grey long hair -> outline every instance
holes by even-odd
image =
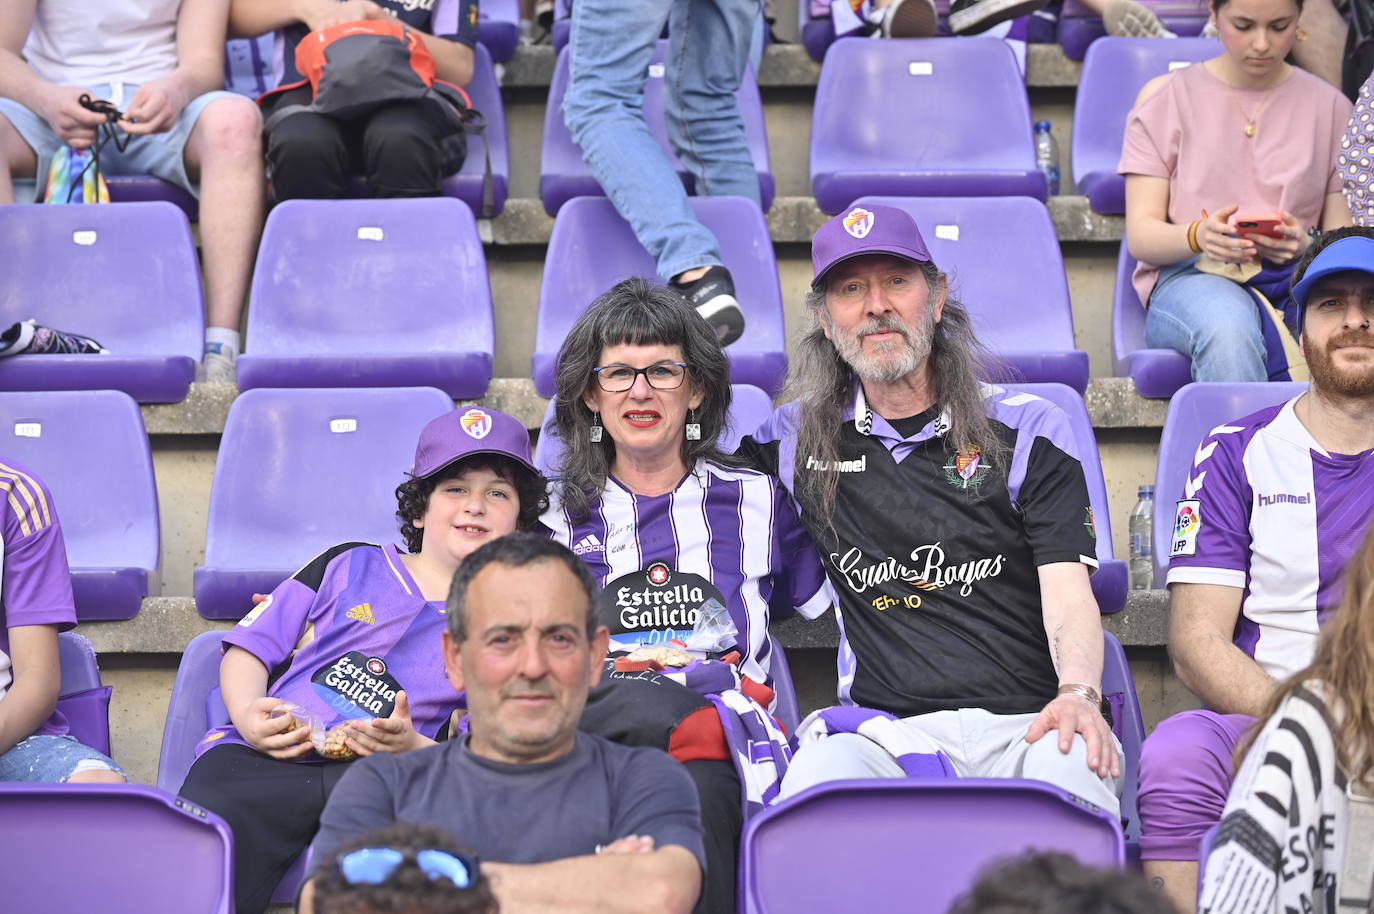
[[[944,437],[946,450],[952,453],[978,448],[987,465],[1002,469],[1005,446],[988,422],[981,385],[988,374],[999,375],[1006,373],[998,361],[974,335],[968,310],[950,295],[944,302],[941,320],[935,324],[928,361],[936,401],[948,415],[951,424]],[[785,398],[799,401],[796,460],[801,467],[809,454],[824,465],[840,460],[838,445],[842,412],[853,399],[856,375],[824,333],[830,321],[823,288],[808,291],[805,302],[812,321],[799,341],[792,356]],[[827,524],[833,516],[840,474],[833,472],[812,472],[799,477],[800,496]],[[947,279],[932,263],[920,265],[933,301]]]
[[[733,467],[739,462],[721,452],[717,445],[732,400],[728,362],[713,329],[682,296],[667,287],[637,277],[621,281],[593,302],[568,333],[557,356],[555,415],[545,430],[561,439],[565,448],[555,484],[563,506],[576,523],[585,519],[604,489],[615,454],[615,443],[607,433],[598,444],[590,441],[593,414],[582,398],[597,383],[593,374],[606,347],[620,345],[677,345],[682,349],[684,362],[690,366],[687,381],[704,395],[694,417],[701,427],[701,440],[683,440],[682,456],[689,469],[702,459]]]

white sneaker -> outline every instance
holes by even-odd
[[[204,380],[210,383],[236,383],[236,378],[235,360],[229,356],[219,352],[205,352],[203,358]]]

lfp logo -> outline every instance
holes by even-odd
[[[873,227],[875,218],[873,213],[865,209],[856,207],[843,218],[843,225],[846,231],[853,237],[860,239],[865,238]]]
[[[1193,506],[1186,504],[1180,506],[1176,517],[1175,528],[1175,535],[1179,537],[1186,536],[1196,531],[1199,525],[1199,519]]]
[[[476,408],[471,408],[460,417],[461,426],[468,435],[479,440],[485,438],[492,429],[492,420],[490,415],[483,410]]]

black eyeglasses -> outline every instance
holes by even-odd
[[[337,866],[346,881],[351,884],[380,884],[386,881],[409,856],[431,880],[446,879],[460,889],[470,888],[480,876],[479,863],[463,853],[458,855],[437,849],[424,849],[409,854],[393,848],[375,847],[354,850],[339,858]]]
[[[642,374],[651,388],[662,390],[670,390],[680,388],[690,366],[683,362],[661,361],[644,368],[635,368],[622,364],[615,364],[594,368],[594,373],[602,390],[611,393],[627,391],[632,388],[638,376]]]

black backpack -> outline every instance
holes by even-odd
[[[1350,0],[1350,22],[1345,49],[1342,77],[1342,91],[1353,102],[1357,101],[1360,88],[1374,70],[1374,0]]]

